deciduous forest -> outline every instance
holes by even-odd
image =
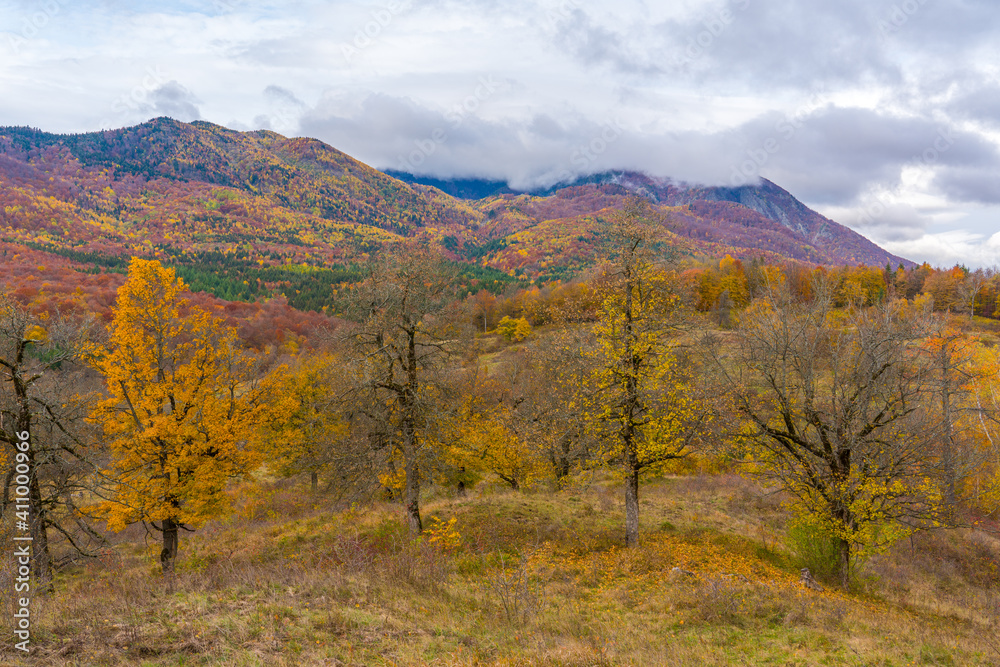
[[[134,128],[81,135],[52,135],[27,128],[0,128],[0,537],[0,661],[5,664],[230,665],[1000,664],[1000,275],[995,270],[917,266],[810,210],[771,182],[740,188],[696,188],[628,173],[610,173],[544,193],[501,192],[472,201],[380,173],[317,141],[157,119]],[[23,622],[31,625],[31,657],[14,648]]]
[[[471,292],[462,268],[432,244],[411,239],[350,267],[349,279],[315,276],[335,297],[335,318],[259,302],[252,309],[278,313],[264,333],[239,309],[189,291],[200,275],[153,258],[132,257],[101,304],[80,296],[9,288],[0,301],[0,347],[4,540],[22,518],[30,524],[33,645],[54,664],[92,664],[730,664],[746,655],[752,664],[858,664],[995,664],[1000,658],[997,640],[1000,468],[1000,356],[994,314],[1000,282],[994,272],[902,266],[833,268],[732,258],[693,261],[662,242],[663,210],[632,196],[601,220],[595,264],[566,281]],[[2,571],[6,624],[15,609],[12,567]],[[26,501],[18,501],[18,471],[29,468]]]

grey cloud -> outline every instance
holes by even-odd
[[[567,130],[556,119],[549,115],[543,114],[538,114],[532,120],[527,128],[529,132],[542,138],[556,140],[568,137]]]
[[[878,83],[897,86],[909,83],[903,69],[917,62],[926,62],[929,70],[940,64],[942,55],[950,62],[972,62],[981,47],[991,48],[997,37],[996,9],[986,0],[970,0],[957,9],[953,4],[921,0],[840,0],[836,2],[803,2],[799,0],[733,0],[686,19],[666,21],[654,27],[653,32],[659,35],[664,60],[674,73],[693,75],[697,80],[757,87],[762,85],[822,90],[831,86]]]
[[[629,169],[696,182],[722,182],[728,173],[718,156],[737,150],[739,143],[724,135],[707,135],[691,132],[649,137],[624,127],[614,120],[596,121],[574,114],[563,114],[558,118],[540,113],[526,120],[487,121],[471,113],[461,115],[460,107],[447,111],[431,110],[409,99],[374,93],[361,96],[330,95],[303,117],[301,132],[315,136],[378,168],[393,168],[445,178],[460,176],[508,180],[515,187],[547,186],[579,176],[611,169]]]
[[[264,129],[276,131],[285,134],[293,134],[298,130],[300,118],[306,106],[292,91],[276,85],[270,85],[265,88],[263,93],[268,112],[254,117],[253,123],[254,129]]]
[[[462,106],[445,111],[428,109],[409,99],[371,93],[360,100],[341,96],[330,96],[303,118],[302,131],[315,136],[376,167],[400,169],[447,178],[457,176],[507,179],[518,185],[532,185],[541,181],[555,182],[563,172],[569,178],[571,137],[587,135],[586,122],[579,119],[557,121],[549,116],[538,116],[526,123],[504,122],[488,122],[471,113],[461,114]],[[599,133],[601,128],[592,123],[591,131]]]
[[[218,41],[215,45],[216,50],[235,60],[252,66],[302,68],[311,68],[322,62],[325,57],[320,46],[329,36],[306,32],[299,35],[239,44],[230,44]]]
[[[264,90],[264,95],[267,100],[276,104],[284,104],[298,107],[302,107],[303,103],[296,97],[292,91],[276,85],[269,85]]]
[[[1000,128],[1000,83],[992,81],[982,83],[962,91],[948,106],[950,112],[962,118],[978,121],[994,128]]]
[[[564,12],[565,18],[556,19],[552,36],[554,43],[561,49],[569,53],[588,66],[608,65],[617,71],[628,74],[652,75],[661,73],[662,69],[633,51],[628,45],[633,42],[629,35],[619,33],[596,23],[586,12],[579,8]]]
[[[183,122],[189,122],[201,119],[201,114],[196,104],[200,102],[193,93],[175,80],[166,83],[150,92],[147,98],[147,104],[151,105],[151,110],[155,115],[167,116]]]
[[[946,3],[929,0],[885,0],[874,6],[879,34],[888,47],[918,47],[920,51],[929,56],[945,55],[952,60],[961,51],[972,55],[979,46],[995,41],[997,29],[996,6],[992,0],[964,0],[960,3]]]
[[[749,142],[740,157],[739,168],[757,163],[762,174],[810,201],[829,204],[855,201],[871,184],[898,187],[902,169],[907,165],[922,164],[929,166],[965,166],[990,169],[999,160],[995,147],[987,140],[973,133],[958,131],[928,119],[898,117],[871,110],[828,106],[796,119],[773,114],[757,119],[735,131]]]
[[[998,201],[990,179],[1000,162],[995,146],[977,134],[956,131],[925,118],[902,118],[866,109],[827,106],[796,118],[769,113],[733,129],[716,132],[676,132],[650,135],[612,121],[600,122],[580,116],[539,114],[523,120],[486,121],[478,116],[430,109],[408,99],[375,93],[355,96],[331,95],[304,115],[301,132],[318,137],[372,165],[442,177],[484,177],[507,180],[517,187],[546,186],[578,176],[613,169],[629,169],[692,183],[735,185],[765,176],[809,203],[856,206],[871,189],[897,189],[905,166],[922,163],[943,173],[938,185],[947,195],[978,201]],[[904,238],[920,228],[898,211],[894,220]]]
[[[736,80],[751,84],[764,83],[815,88],[835,82],[855,82],[862,77],[899,81],[899,69],[885,53],[877,38],[875,22],[870,3],[854,0],[826,3],[804,3],[797,0],[766,2],[735,0],[684,21],[668,21],[656,27],[665,44],[667,59],[678,68],[712,80]]]
[[[975,169],[960,167],[949,168],[941,171],[935,178],[934,183],[949,198],[959,201],[969,201],[988,204],[1000,204],[1000,159],[989,169]]]
[[[906,204],[886,204],[876,198],[871,198],[861,202],[852,212],[841,216],[839,221],[849,225],[870,238],[891,242],[908,241],[920,238],[926,234],[932,222],[930,218],[922,214],[913,207]]]

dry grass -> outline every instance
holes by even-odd
[[[784,517],[777,497],[734,475],[673,478],[645,486],[642,500],[643,543],[634,551],[621,548],[621,495],[610,480],[590,479],[557,494],[479,492],[459,500],[439,499],[428,503],[427,514],[456,519],[457,545],[442,539],[409,539],[397,505],[326,509],[325,500],[298,489],[271,489],[243,496],[239,513],[182,539],[180,570],[172,592],[154,570],[152,550],[137,532],[127,533],[105,557],[59,574],[57,595],[35,600],[34,656],[23,660],[6,645],[0,663],[16,665],[763,665],[1000,665],[997,540],[981,530],[922,535],[867,564],[858,593],[810,592],[798,585],[796,563],[782,548]],[[10,615],[5,607],[0,631],[9,637]]]

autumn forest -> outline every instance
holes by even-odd
[[[33,664],[15,645],[30,624],[32,652],[48,664],[740,664],[968,664],[1000,664],[1000,522],[1000,272],[920,265],[895,256],[809,209],[771,182],[739,189],[693,187],[629,173],[608,174],[552,190],[464,199],[383,174],[318,141],[158,119],[132,129],[55,136],[28,128],[0,128],[0,514],[2,618],[2,661]]]

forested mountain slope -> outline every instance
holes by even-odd
[[[154,257],[177,268],[195,289],[206,290],[223,299],[249,301],[282,293],[294,307],[317,310],[334,307],[338,285],[358,279],[358,266],[374,253],[408,238],[422,239],[462,265],[464,288],[500,292],[512,283],[529,284],[570,277],[593,263],[602,244],[603,221],[630,194],[644,194],[667,214],[661,241],[688,258],[759,258],[769,262],[794,261],[811,265],[896,265],[903,261],[844,227],[813,212],[773,183],[737,188],[693,188],[627,171],[601,174],[543,192],[518,193],[497,182],[423,180],[397,173],[409,183],[378,171],[317,140],[285,137],[269,131],[238,132],[205,122],[183,123],[160,117],[132,128],[73,135],[58,135],[28,128],[0,128],[0,255],[4,260],[0,281],[37,295],[43,283],[88,291],[89,281],[73,273],[122,272],[129,256]]]

